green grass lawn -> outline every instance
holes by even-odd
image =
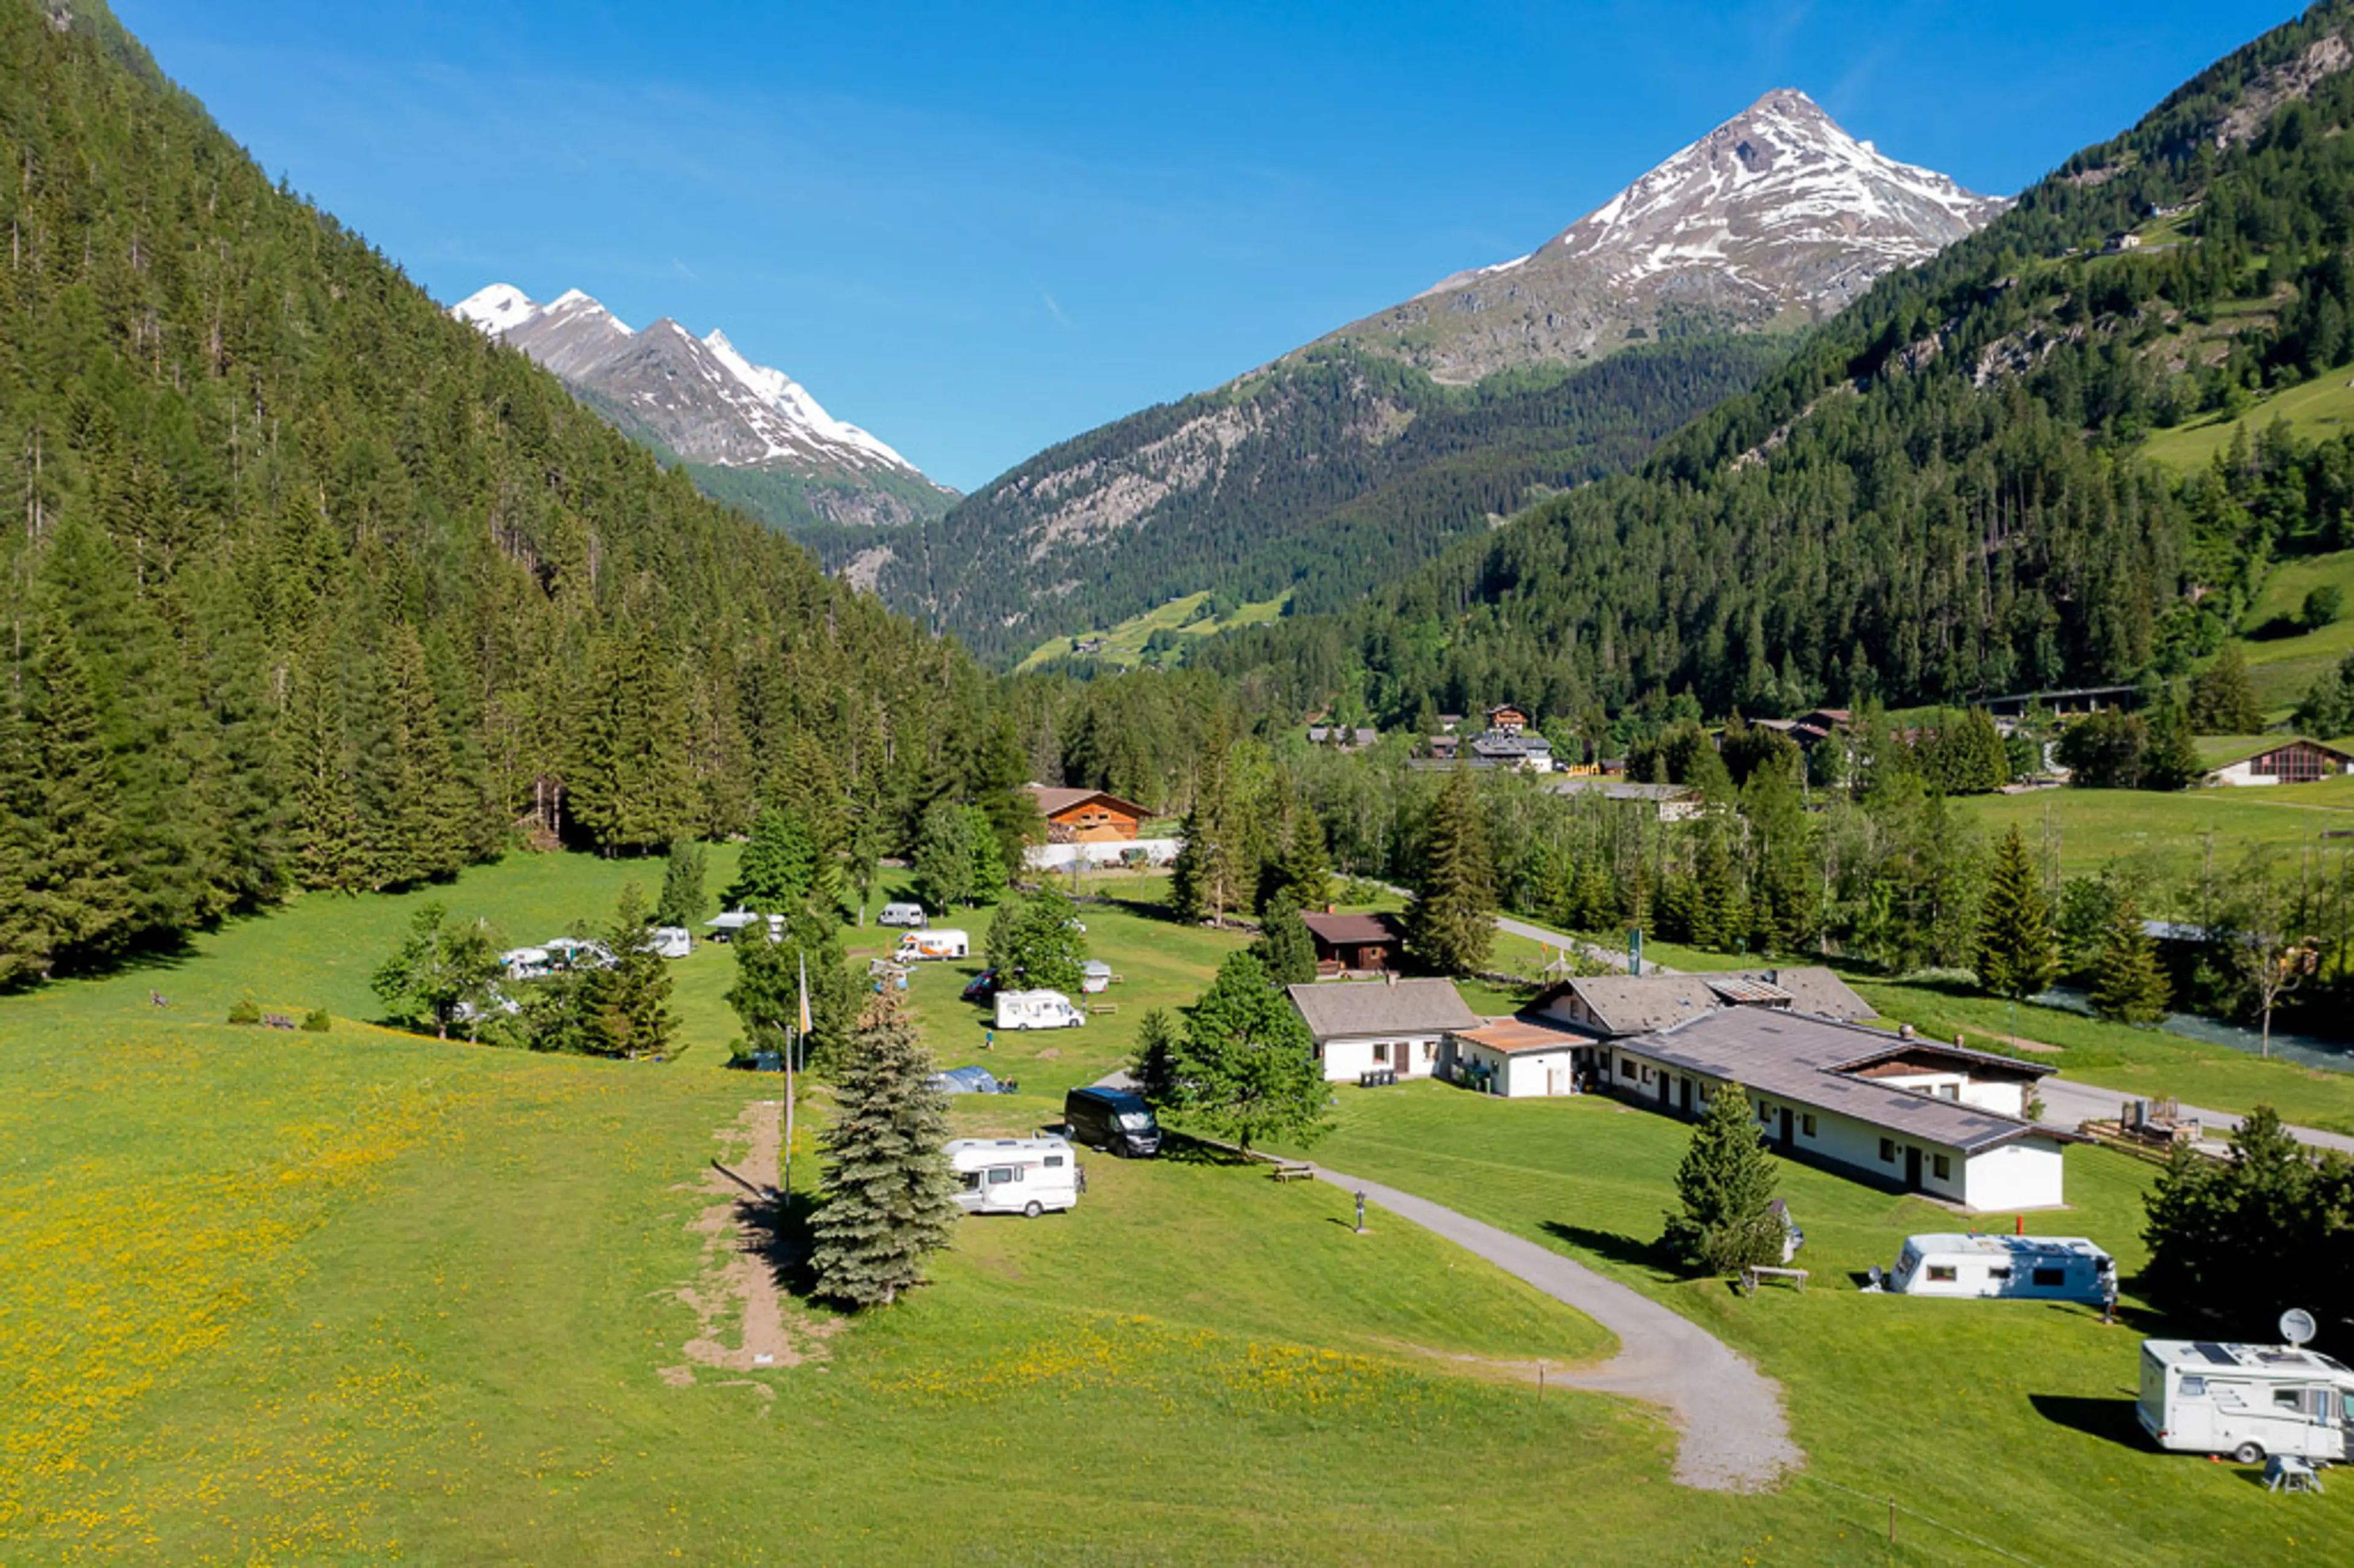
[[[2338,620],[2314,630],[2282,633],[2293,626],[2306,596],[2314,588],[2335,584],[2354,602],[2354,550],[2285,558],[2273,569],[2242,628],[2243,652],[2260,701],[2275,722],[2285,721],[2318,677],[2332,671],[2354,650],[2354,614],[2342,614]]]
[[[2179,793],[2064,788],[2018,794],[1956,797],[1949,804],[1993,838],[2017,824],[2032,852],[2040,855],[2046,842],[2056,842],[2061,869],[2067,875],[2094,874],[2112,861],[2140,861],[2169,880],[2180,881],[2198,874],[2207,855],[2210,833],[2219,873],[2235,867],[2248,844],[2270,844],[2287,856],[2325,832],[2354,828],[2354,776],[2310,785],[2203,789]]]
[[[1015,673],[1024,673],[1057,657],[1078,656],[1113,664],[1134,665],[1141,661],[1146,642],[1156,630],[1169,630],[1186,637],[1206,636],[1219,631],[1269,622],[1280,618],[1289,595],[1241,604],[1229,618],[1209,617],[1203,612],[1212,594],[1204,590],[1172,599],[1116,625],[1073,636],[1058,636],[1042,642],[1021,661]],[[1105,645],[1094,654],[1076,655],[1074,642],[1101,637]]]
[[[1958,1228],[1954,1213],[1922,1200],[1888,1194],[1825,1171],[1783,1161],[1780,1189],[1807,1234],[1808,1291],[1770,1290],[1745,1299],[1718,1281],[1685,1282],[1657,1270],[1645,1250],[1659,1232],[1687,1130],[1672,1119],[1600,1097],[1507,1103],[1431,1084],[1341,1092],[1340,1129],[1314,1152],[1335,1168],[1436,1199],[1581,1260],[1709,1326],[1782,1383],[1808,1469],[1784,1494],[1797,1508],[1854,1506],[1856,1495],[1901,1503],[1895,1561],[2003,1562],[1934,1520],[2033,1563],[2115,1563],[2123,1541],[2161,1541],[2179,1562],[2301,1562],[2334,1558],[2354,1528],[2354,1498],[2332,1493],[2322,1509],[2285,1505],[2252,1484],[2250,1472],[2146,1447],[2131,1414],[2138,1333],[2156,1327],[2127,1293],[2127,1327],[2102,1328],[2094,1311],[2071,1306],[1903,1298],[1860,1294],[1850,1276],[1892,1261],[1905,1234]],[[2032,1232],[2088,1234],[2116,1254],[2128,1280],[2142,1262],[2140,1195],[2152,1168],[2107,1150],[2074,1148],[2066,1153],[2069,1210],[2031,1218]],[[1710,1501],[1678,1499],[1677,1512],[1706,1510]]]
[[[2142,449],[2144,456],[2186,473],[2205,466],[2216,456],[2227,450],[2238,428],[2244,425],[2251,443],[2277,418],[2286,418],[2296,431],[2308,440],[2334,437],[2354,425],[2354,383],[2343,370],[2327,374],[2259,400],[2238,416],[2211,415],[2175,428],[2153,432]]]

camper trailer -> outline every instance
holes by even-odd
[[[543,978],[550,973],[552,965],[551,956],[545,948],[529,947],[509,950],[502,954],[500,961],[507,978],[517,980]]]
[[[966,931],[951,928],[932,928],[904,933],[896,955],[900,961],[960,959],[967,957],[970,951],[970,938]]]
[[[652,932],[646,949],[665,959],[684,959],[691,955],[693,938],[690,930],[678,927],[656,927]]]
[[[2150,1340],[2142,1348],[2137,1415],[2142,1425],[2164,1450],[2230,1455],[2240,1463],[2255,1464],[2274,1454],[2336,1463],[2349,1459],[2349,1402],[2354,1402],[2354,1371],[2334,1359],[2299,1346],[2262,1346],[2219,1342]]]
[[[1100,994],[1108,990],[1113,979],[1113,973],[1108,964],[1101,960],[1087,960],[1082,966],[1082,992],[1087,994]]]
[[[1048,1210],[1068,1210],[1076,1205],[1077,1166],[1072,1145],[1059,1137],[1021,1139],[959,1139],[943,1146],[960,1184],[956,1202],[969,1213],[1018,1213],[1034,1219]]]
[[[704,923],[713,930],[713,940],[725,943],[739,938],[746,930],[757,927],[765,917],[771,940],[782,940],[786,924],[785,916],[779,914],[763,915],[752,911],[739,909],[728,911]]]
[[[891,902],[885,905],[877,918],[878,924],[885,927],[906,928],[923,928],[928,923],[928,915],[920,904],[913,902]]]
[[[1085,1021],[1085,1014],[1062,992],[1050,990],[1001,991],[995,996],[995,1028],[1019,1030],[1080,1026]]]
[[[1892,1292],[1919,1296],[2056,1299],[2100,1305],[2113,1294],[2115,1278],[2115,1259],[2086,1238],[1987,1234],[1917,1234],[1906,1238],[1886,1287]]]

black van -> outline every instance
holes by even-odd
[[[1064,1114],[1073,1140],[1126,1157],[1150,1157],[1157,1153],[1161,1135],[1150,1107],[1139,1096],[1129,1091],[1099,1087],[1083,1087],[1067,1092]]]

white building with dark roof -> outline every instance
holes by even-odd
[[[1392,1071],[1400,1079],[1432,1076],[1438,1064],[1440,1044],[1452,1031],[1476,1028],[1483,1022],[1463,1001],[1451,982],[1443,979],[1392,979],[1380,980],[1290,985],[1287,991],[1309,1029],[1323,1077],[1328,1081],[1353,1081],[1373,1071]]]

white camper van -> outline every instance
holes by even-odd
[[[964,959],[970,954],[970,938],[966,931],[951,928],[932,928],[904,932],[896,956],[902,961],[930,959]]]
[[[1023,1139],[959,1139],[943,1146],[960,1184],[956,1202],[970,1213],[1018,1213],[1034,1219],[1048,1210],[1063,1211],[1075,1207],[1077,1195],[1077,1165],[1072,1146],[1061,1137]]]
[[[891,902],[885,904],[877,917],[878,924],[885,927],[907,928],[923,928],[928,923],[928,916],[921,904],[913,902]]]
[[[1001,991],[995,996],[995,1028],[1011,1030],[1076,1027],[1085,1022],[1085,1014],[1062,992],[1050,990]]]
[[[2229,1455],[2242,1464],[2256,1464],[2271,1454],[2338,1463],[2349,1458],[2349,1402],[2354,1402],[2354,1371],[2334,1359],[2300,1346],[2258,1346],[2235,1343],[2150,1340],[2142,1347],[2137,1414],[2141,1424],[2163,1449]]]
[[[678,927],[658,927],[653,928],[646,949],[665,959],[684,959],[691,955],[693,938],[690,930]]]
[[[1886,1287],[1892,1292],[1920,1296],[2057,1299],[2101,1305],[2115,1288],[2115,1265],[2111,1256],[2086,1238],[1985,1234],[1930,1234],[1907,1237]]]

